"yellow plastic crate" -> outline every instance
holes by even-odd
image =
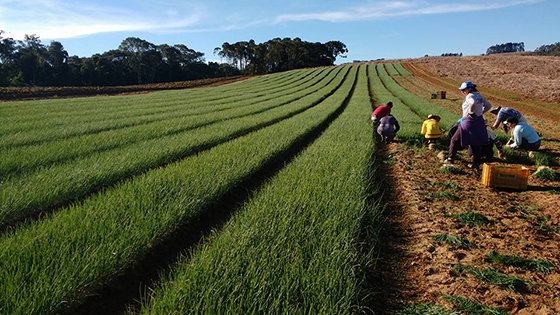
[[[489,187],[512,188],[510,189],[526,190],[528,185],[529,168],[521,166],[512,166],[490,165],[485,163],[483,164],[482,179],[483,186]]]

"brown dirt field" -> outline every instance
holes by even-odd
[[[416,59],[412,63],[442,77],[448,77],[459,82],[469,80],[480,86],[486,86],[508,91],[512,91],[525,96],[549,102],[560,103],[560,58],[548,56],[530,56],[522,54],[497,54],[486,56],[458,57],[432,57]]]
[[[484,187],[480,182],[480,173],[466,168],[462,162],[457,165],[465,171],[464,175],[450,175],[439,172],[440,164],[435,152],[424,149],[413,149],[402,144],[394,143],[382,148],[383,154],[395,162],[385,166],[389,187],[388,208],[389,214],[382,240],[381,256],[378,261],[378,280],[384,289],[378,297],[378,305],[374,306],[377,314],[392,314],[406,303],[432,303],[452,307],[441,296],[446,294],[470,298],[485,305],[502,307],[513,314],[560,314],[560,235],[544,231],[535,226],[534,215],[549,217],[549,227],[560,228],[560,198],[552,190],[560,190],[558,183],[530,178],[528,190],[523,192],[507,191]],[[506,274],[530,281],[539,286],[523,294],[512,292],[481,282],[470,276],[455,276],[451,272],[455,264],[469,265],[477,267],[492,267]],[[485,255],[493,250],[505,254],[516,254],[525,258],[547,259],[556,265],[556,269],[548,275],[501,266],[485,261]],[[477,211],[495,223],[471,228],[443,215]],[[469,249],[453,248],[446,244],[436,244],[431,237],[441,233],[461,236],[475,245]],[[429,192],[448,192],[462,199],[458,201],[430,196]],[[429,184],[450,182],[457,183],[461,188],[457,190],[435,186]]]
[[[376,314],[393,314],[405,304],[432,303],[451,309],[452,305],[444,299],[442,295],[451,295],[468,298],[488,306],[500,307],[515,315],[539,314],[544,315],[560,314],[560,210],[560,182],[541,180],[529,176],[529,189],[525,191],[502,190],[484,187],[481,183],[481,172],[468,169],[466,156],[461,152],[461,160],[456,165],[465,173],[460,175],[444,174],[440,172],[441,164],[434,151],[430,151],[425,148],[415,148],[399,143],[392,143],[381,148],[381,155],[388,162],[382,167],[387,179],[387,220],[380,243],[375,281],[383,291],[376,294],[376,302],[372,307]],[[495,88],[482,88],[480,92],[495,105],[507,106],[520,109],[532,125],[543,134],[543,145],[557,160],[560,155],[560,111],[553,104],[534,101],[524,96],[516,96]],[[394,80],[406,89],[419,96],[460,115],[463,98],[456,89],[460,82],[452,79],[437,76],[415,64],[405,63],[405,67],[414,77],[394,76]],[[518,293],[482,282],[469,275],[458,276],[452,269],[458,264],[481,269],[491,267],[502,273],[532,282],[535,286],[526,292]],[[489,262],[484,257],[492,251],[527,258],[546,259],[555,264],[556,269],[549,274],[526,271]],[[477,212],[492,220],[494,224],[472,227],[445,216],[465,212]],[[431,237],[441,233],[459,236],[474,244],[470,249],[464,249],[436,243]],[[432,100],[429,96],[439,90],[448,90],[447,100]],[[458,184],[460,189],[446,188],[435,185],[450,182]],[[434,194],[448,193],[461,199],[451,200]],[[507,165],[507,161],[495,160],[501,165]],[[537,167],[528,165],[532,174]],[[496,117],[489,113],[487,119]],[[559,166],[553,166],[556,171],[560,171]]]

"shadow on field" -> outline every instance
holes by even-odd
[[[157,244],[152,247],[147,255],[138,261],[130,268],[104,286],[97,290],[98,294],[90,295],[78,306],[69,306],[63,314],[120,314],[128,309],[139,310],[140,302],[150,290],[158,284],[162,275],[168,274],[183,256],[189,257],[200,246],[206,242],[213,231],[220,230],[236,211],[264,186],[266,182],[272,178],[306,148],[313,143],[346,108],[354,92],[357,80],[357,70],[353,86],[342,105],[334,112],[320,125],[312,131],[294,143],[285,151],[264,165],[257,171],[241,181],[239,185],[225,194],[219,201],[209,206],[201,212],[201,215],[188,224],[181,226],[175,231],[167,235]]]
[[[379,234],[379,238],[375,248],[376,258],[367,278],[370,294],[369,300],[365,306],[367,307],[366,314],[383,315],[393,314],[400,309],[401,305],[394,305],[395,301],[399,300],[401,289],[405,281],[401,277],[399,266],[405,254],[402,250],[408,243],[406,236],[406,231],[398,218],[403,215],[403,210],[396,202],[398,199],[398,187],[393,174],[393,167],[392,163],[379,163],[378,176],[377,180],[383,183],[382,191],[380,195],[382,196],[381,204],[385,204],[385,209],[383,213],[382,226]],[[381,144],[376,157],[380,161],[389,161],[391,158],[389,151],[390,145],[385,145]]]

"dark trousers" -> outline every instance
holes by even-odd
[[[453,135],[450,141],[450,143],[448,155],[449,158],[454,158],[456,154],[459,150],[463,150],[465,149],[461,144],[461,130],[459,127],[456,132]],[[473,159],[473,163],[478,164],[482,163],[481,162],[481,146],[470,146],[470,148],[472,152]]]
[[[521,148],[528,151],[535,151],[539,149],[541,142],[540,140],[534,143],[530,143],[526,140],[528,139],[523,138],[520,147]]]

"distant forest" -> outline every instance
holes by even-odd
[[[486,52],[487,55],[494,54],[503,53],[520,52],[524,52],[525,50],[524,46],[524,42],[518,43],[513,43],[509,42],[511,43],[500,44],[489,47]]]
[[[161,83],[230,76],[242,74],[262,74],[307,67],[334,65],[336,57],[347,52],[346,46],[342,42],[313,43],[305,42],[298,38],[277,38],[258,45],[252,40],[248,42],[240,42],[233,44],[225,43],[214,51],[222,58],[225,58],[226,63],[209,62],[205,63],[204,54],[181,44],[170,46],[166,44],[156,45],[140,38],[130,37],[123,40],[118,48],[88,57],[70,56],[59,41],[52,41],[48,46],[43,44],[36,35],[26,35],[22,41],[2,36],[4,32],[0,30],[0,86],[113,86],[152,83]]]
[[[538,55],[553,56],[560,56],[560,42],[557,42],[557,43],[549,45],[544,45],[537,48],[534,52],[534,54]]]

